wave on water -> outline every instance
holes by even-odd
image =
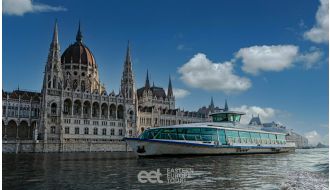
[[[283,183],[281,184],[280,189],[283,190],[309,190],[313,189],[324,190],[328,190],[329,188],[328,184],[329,182],[328,175],[324,175],[317,173],[302,171],[294,171],[296,172],[288,173],[287,175],[288,179]]]

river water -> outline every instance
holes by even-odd
[[[304,150],[298,150],[294,153],[249,155],[181,157],[179,158],[170,157],[164,158],[137,158],[131,153],[121,153],[117,152],[103,153],[57,153],[39,154],[35,153],[27,154],[2,154],[2,161],[3,189],[124,189],[199,189],[309,189],[328,189],[329,177],[329,156],[328,149],[306,149]],[[142,171],[158,171],[161,175],[157,178],[162,181],[142,181],[142,183],[138,180],[138,174]]]

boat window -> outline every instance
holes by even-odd
[[[276,140],[276,138],[275,134],[269,134],[269,138],[273,140]]]
[[[179,137],[177,137],[177,132],[176,128],[162,128],[164,129],[160,129],[160,131],[155,137],[155,139],[170,139],[175,140]]]
[[[269,139],[268,133],[260,133],[261,139]]]
[[[220,143],[224,145],[225,144],[227,144],[225,132],[225,130],[221,129],[219,129],[218,132],[219,139]]]
[[[202,141],[218,141],[218,138],[217,129],[213,128],[201,128],[201,135]]]
[[[239,131],[239,134],[240,138],[250,138],[250,133],[248,132],[243,131]]]
[[[141,139],[154,139],[157,134],[160,130],[158,129],[147,129],[149,130],[145,130],[140,136]]]
[[[228,114],[228,121],[233,122],[239,122],[240,120],[241,115],[235,114]]]
[[[215,114],[217,115],[212,115],[212,118],[213,122],[223,122],[228,121],[228,117],[227,114]]]
[[[260,139],[260,134],[256,132],[251,132],[251,134],[250,132],[251,138],[256,139]]]

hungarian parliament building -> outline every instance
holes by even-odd
[[[3,107],[2,120],[2,137],[5,141],[16,140],[30,140],[48,142],[59,142],[63,143],[70,142],[120,141],[125,137],[132,137],[137,136],[146,129],[154,127],[209,121],[209,112],[222,109],[214,106],[212,99],[210,106],[202,108],[195,112],[189,112],[176,108],[171,80],[169,77],[167,92],[162,88],[154,85],[150,86],[148,71],[144,86],[136,89],[130,48],[128,44],[123,66],[120,89],[119,93],[107,92],[104,86],[100,81],[98,67],[92,52],[83,41],[83,37],[79,26],[74,43],[70,45],[61,55],[58,37],[58,27],[56,22],[45,67],[41,92],[35,92],[17,89],[11,92],[2,90],[2,103]]]

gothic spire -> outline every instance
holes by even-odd
[[[79,22],[78,31],[76,37],[76,41],[78,42],[82,42],[82,38],[83,38],[81,31],[80,20]]]
[[[211,98],[211,102],[210,104],[213,108],[214,106],[213,96]]]
[[[52,41],[51,46],[59,46],[58,37],[58,29],[57,20],[56,18],[55,23],[53,34],[53,38]]]
[[[129,40],[127,46],[126,57],[125,64],[131,64],[131,55],[130,48],[130,44]]]
[[[149,76],[148,71],[147,69],[147,72],[145,84],[145,88],[150,88]]]
[[[167,96],[169,97],[173,97],[173,92],[171,78],[169,75],[169,79],[168,90]]]
[[[45,87],[47,81],[47,87],[58,88],[62,88],[63,77],[62,73],[60,55],[60,47],[58,39],[58,28],[57,21],[56,19],[54,27],[53,36],[50,47],[48,55],[48,58],[45,71],[44,85]]]
[[[228,104],[227,105],[227,100],[226,98],[225,103],[224,111],[229,111]]]
[[[211,114],[214,110],[214,106],[213,95],[211,98],[211,102],[209,106],[209,107]]]

